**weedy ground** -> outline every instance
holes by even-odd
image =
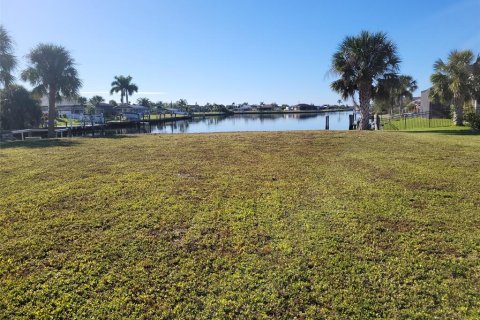
[[[112,138],[85,138],[11,143],[0,145],[0,318],[78,319],[82,318],[141,319],[163,318],[200,319],[256,318],[301,319],[476,319],[480,318],[480,136],[451,132],[283,132],[128,136]]]

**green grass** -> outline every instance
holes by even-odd
[[[75,119],[63,118],[56,118],[55,121],[55,126],[65,126],[67,123],[67,126],[74,125],[79,125],[84,123],[79,120]]]
[[[448,133],[366,132],[294,132],[137,136],[111,138],[47,140],[2,144],[0,153],[0,318],[79,319],[149,319],[158,318],[203,319],[253,318],[308,319],[480,319],[480,136]]]
[[[173,118],[176,116],[168,113],[166,114],[151,114],[150,117],[151,120],[155,120],[167,118]],[[148,116],[145,116],[145,119],[148,119]],[[182,116],[184,115],[178,115],[178,117]]]
[[[384,130],[408,130],[427,129],[443,127],[453,127],[452,119],[438,118],[433,118],[431,119],[420,117],[401,119],[389,121],[386,116],[384,122]]]

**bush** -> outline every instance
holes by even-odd
[[[469,123],[472,129],[478,131],[480,130],[480,114],[474,113],[470,113],[465,116],[465,120]]]
[[[29,91],[20,86],[12,85],[0,91],[0,129],[5,130],[32,128],[38,127],[42,116],[42,111],[37,101],[32,98]]]

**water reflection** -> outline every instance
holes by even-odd
[[[325,120],[326,116],[330,117],[329,122],[330,130],[348,130],[348,124],[350,112],[334,112],[330,113],[303,113],[281,114],[250,114],[227,116],[212,116],[198,117],[188,120],[182,120],[151,125],[150,129],[151,133],[191,133],[214,132],[260,131],[281,131],[304,130],[325,130]]]

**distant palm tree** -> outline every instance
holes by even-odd
[[[109,104],[115,106],[117,106],[118,105],[116,101],[114,100],[109,100]]]
[[[410,75],[402,75],[398,76],[394,75],[392,76],[387,76],[383,79],[379,79],[378,82],[375,93],[375,103],[378,104],[391,113],[393,112],[393,107],[397,107],[400,111],[406,102],[413,100],[413,93],[418,89],[417,82]]]
[[[90,104],[91,104],[96,107],[96,106],[105,101],[106,100],[102,97],[98,95],[96,95],[89,99]]]
[[[461,51],[453,50],[449,54],[447,63],[440,59],[435,62],[434,67],[434,73],[430,77],[433,86],[429,96],[433,99],[442,102],[443,104],[452,105],[454,110],[453,119],[455,125],[459,126],[463,125],[463,108],[466,102],[478,96],[480,77],[480,56],[475,57],[472,51],[468,50]]]
[[[79,97],[78,96],[77,101],[80,105],[84,106],[86,105],[88,101],[86,97]]]
[[[332,90],[340,93],[343,100],[350,98],[354,98],[356,93],[358,93],[359,99],[359,107],[362,116],[359,129],[369,129],[370,103],[374,96],[375,86],[379,80],[387,75],[395,75],[399,68],[400,59],[398,57],[396,45],[387,38],[386,34],[381,32],[373,33],[362,31],[361,34],[355,37],[351,36],[346,37],[340,45],[337,52],[332,56],[332,62],[331,71],[336,74],[341,78],[331,83]]]
[[[152,101],[151,103],[150,99],[146,98],[138,98],[137,101],[138,104],[149,108],[152,106]]]
[[[51,44],[40,44],[27,55],[30,66],[22,72],[21,76],[24,81],[29,81],[32,86],[34,86],[33,93],[39,95],[43,95],[48,94],[49,103],[48,124],[48,137],[55,137],[54,127],[55,123],[55,101],[62,96],[70,98],[78,96],[78,91],[82,84],[81,80],[79,79],[74,60],[69,53],[64,47]]]
[[[124,76],[115,76],[114,79],[115,79],[111,84],[112,87],[110,91],[110,94],[116,93],[120,92],[121,96],[121,104],[123,104],[123,100],[125,96],[126,98],[126,102],[128,105],[128,97],[134,93],[134,92],[138,92],[138,86],[135,84],[131,83],[132,79],[131,75],[126,77]]]
[[[13,41],[9,35],[4,27],[0,25],[0,82],[3,86],[5,88],[13,82],[16,78],[12,75],[12,71],[16,68],[17,63],[16,57],[13,55]]]

